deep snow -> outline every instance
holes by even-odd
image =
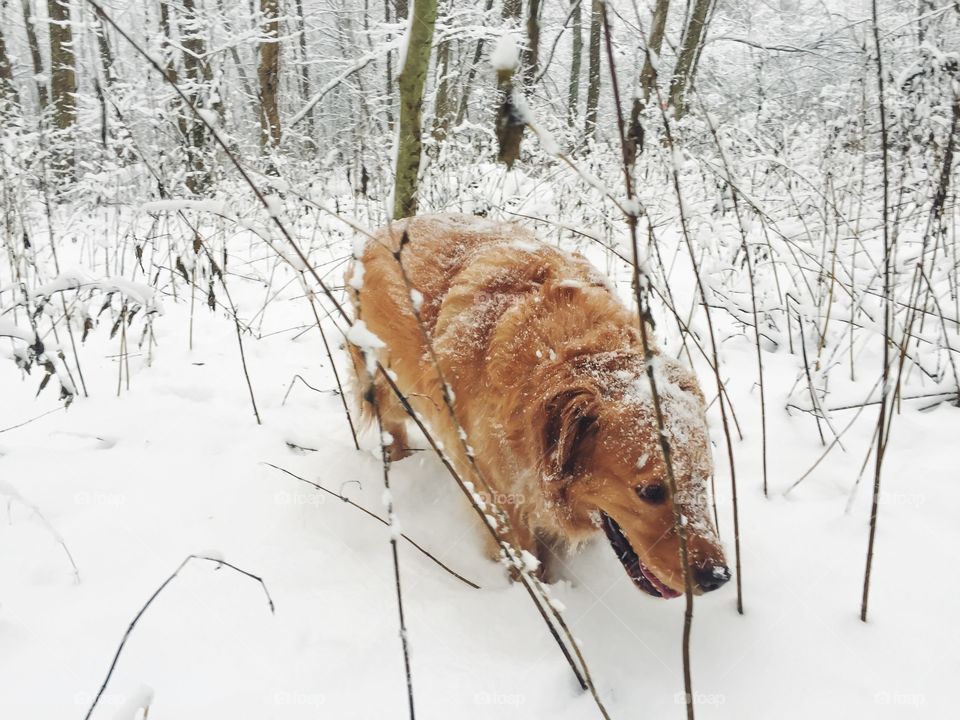
[[[272,615],[257,583],[209,563],[190,563],[159,596],[134,631],[94,717],[130,717],[137,700],[152,695],[150,718],[403,718],[407,711],[388,529],[351,507],[263,464],[272,462],[385,515],[381,469],[372,432],[362,436],[364,451],[354,449],[317,331],[298,329],[312,318],[293,283],[268,307],[260,340],[245,338],[245,349],[263,425],[255,424],[231,320],[197,302],[193,351],[187,349],[189,298],[164,298],[151,367],[142,353],[131,357],[131,388],[117,396],[117,343],[100,327],[81,354],[91,396],[16,429],[5,429],[59,406],[52,388],[33,398],[40,375],[21,379],[9,361],[0,366],[0,494],[6,495],[0,538],[0,717],[23,719],[82,718],[132,617],[188,553],[215,554],[263,578],[277,606]],[[960,665],[960,627],[955,619],[960,495],[956,466],[960,410],[944,405],[922,413],[909,401],[894,423],[886,467],[868,624],[858,621],[870,499],[868,471],[848,514],[844,510],[876,420],[871,408],[843,439],[848,452],[836,450],[788,497],[782,494],[823,452],[811,418],[783,409],[802,364],[784,348],[767,353],[771,497],[762,497],[753,347],[743,335],[731,335],[722,346],[725,374],[746,440],[735,445],[740,495],[745,615],[736,614],[734,584],[695,601],[692,653],[697,718],[946,718],[956,714],[952,688]],[[393,466],[393,500],[405,532],[483,589],[470,589],[402,542],[400,560],[418,714],[425,718],[599,718],[589,696],[582,693],[524,592],[483,556],[478,530],[441,465],[425,451]],[[681,718],[683,714],[680,643],[683,603],[655,600],[637,591],[601,536],[568,563],[568,580],[554,586],[612,717]],[[711,410],[721,535],[733,557],[729,477],[716,403]],[[258,311],[264,292],[238,283],[234,292],[244,318]],[[79,583],[62,547],[32,505],[63,539],[79,569]],[[282,401],[295,374],[326,392],[316,393],[298,382]],[[292,276],[283,266],[276,271],[282,283]],[[700,367],[708,398],[715,394]],[[330,257],[349,253],[347,241]],[[616,277],[626,294],[627,273]],[[835,414],[844,425],[852,411]]]

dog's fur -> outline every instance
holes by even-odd
[[[583,258],[544,245],[519,226],[459,215],[437,215],[394,222],[369,241],[347,276],[357,317],[386,344],[377,356],[466,478],[474,478],[457,427],[445,405],[434,357],[453,394],[456,419],[465,431],[479,470],[507,514],[523,548],[545,562],[549,548],[577,546],[611,517],[654,579],[653,586],[665,597],[675,596],[685,586],[673,516],[674,501],[685,516],[692,576],[730,577],[707,508],[707,483],[712,471],[703,396],[694,377],[676,362],[657,353],[654,369],[669,437],[678,497],[642,499],[640,489],[667,483],[636,316],[617,299],[604,277]],[[407,454],[406,413],[381,376],[372,383],[384,428],[392,437],[390,455],[395,460]],[[362,351],[351,345],[361,398],[370,381]],[[365,413],[373,411],[367,394]],[[708,581],[698,589],[714,589]]]

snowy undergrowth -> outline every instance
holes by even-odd
[[[41,375],[21,377],[12,362],[0,364],[0,493],[6,497],[0,560],[0,697],[22,719],[85,713],[131,618],[188,553],[212,554],[262,577],[277,606],[273,615],[255,582],[208,564],[189,564],[160,596],[133,632],[95,717],[127,711],[152,690],[151,717],[402,717],[407,712],[387,528],[348,505],[264,464],[276,464],[382,514],[382,478],[371,435],[355,451],[320,338],[297,274],[266,244],[267,239],[290,256],[247,194],[231,186],[221,192],[221,204],[71,209],[56,216],[60,274],[42,240],[14,258],[29,290],[45,286],[78,267],[96,281],[65,292],[80,347],[73,356],[58,299],[41,304],[5,281],[1,316],[29,328],[28,310],[50,348],[58,345],[73,372],[78,358],[87,388],[65,412],[49,387],[34,398]],[[830,224],[794,211],[747,228],[760,266],[768,411],[770,499],[762,497],[755,356],[738,228],[694,167],[686,167],[685,208],[715,309],[724,380],[745,438],[734,443],[740,488],[745,616],[736,615],[733,586],[697,600],[692,649],[695,697],[700,718],[945,716],[950,706],[950,662],[960,637],[945,608],[960,586],[951,571],[960,490],[951,472],[960,411],[946,403],[921,412],[933,400],[904,401],[888,447],[869,625],[857,621],[869,510],[869,473],[847,506],[875,429],[872,405],[842,437],[842,443],[788,496],[785,492],[824,452],[810,405],[817,397],[828,444],[858,411],[838,408],[868,399],[880,366],[876,331],[861,328],[853,336],[855,380],[831,353],[849,363],[849,326],[820,335],[830,279],[818,283],[815,259],[831,258]],[[400,550],[415,694],[423,717],[595,717],[596,709],[581,692],[526,596],[482,555],[478,530],[439,463],[424,451],[393,466],[393,498],[405,532],[482,589],[467,587],[405,543]],[[570,561],[566,580],[553,586],[612,716],[681,717],[680,641],[682,606],[638,594],[601,538]],[[629,268],[576,229],[625,251],[623,223],[601,197],[557,166],[533,175],[483,165],[457,170],[440,163],[424,193],[431,209],[478,211],[531,224],[545,240],[584,251],[629,296]],[[322,275],[336,288],[355,238],[348,227],[295,197],[298,191],[371,226],[381,221],[380,201],[343,195],[336,183],[284,187],[284,217]],[[662,263],[647,257],[655,278],[705,342],[706,334],[678,230],[678,207],[664,174],[649,173],[640,192],[660,244]],[[796,325],[788,327],[772,269],[761,266],[769,237],[806,325],[811,359],[822,343],[823,366],[808,385]],[[716,402],[710,407],[721,531],[732,557],[729,474]],[[125,317],[123,299],[104,280],[118,276],[154,289],[164,315]],[[657,334],[671,352],[682,351],[676,325],[661,307]],[[904,388],[917,393],[951,387],[947,372],[939,380],[913,372]],[[596,157],[584,168],[615,187],[617,170]],[[323,322],[342,372],[341,335],[329,317]],[[708,398],[717,395],[704,359],[692,353]],[[809,260],[811,286],[785,259]],[[947,353],[933,345],[930,368],[945,370]],[[241,323],[246,374],[238,345],[232,307]],[[856,285],[855,301],[868,299],[870,284]],[[838,263],[857,262],[840,242]],[[839,293],[834,318],[851,312]],[[80,345],[86,316],[96,324]],[[255,421],[246,375],[262,421]],[[23,345],[4,339],[4,352]]]

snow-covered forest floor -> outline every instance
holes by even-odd
[[[42,367],[25,376],[6,359],[0,367],[0,492],[4,497],[0,542],[0,695],[4,716],[24,718],[82,717],[102,683],[127,626],[156,589],[190,553],[223,560],[263,579],[276,612],[255,580],[208,561],[191,561],[151,604],[126,644],[94,717],[129,717],[151,695],[150,718],[401,718],[408,714],[388,527],[278,467],[384,516],[382,474],[374,433],[364,433],[355,451],[326,353],[298,275],[263,239],[285,252],[249,192],[231,185],[211,202],[59,207],[54,217],[60,273],[53,272],[42,206],[22,208],[35,222],[28,285],[34,289],[78,273],[89,281],[61,293],[73,306],[74,357],[56,292],[40,313],[47,343],[58,342],[75,383],[78,359],[85,386],[65,411],[54,379],[36,396]],[[740,508],[744,615],[737,614],[734,584],[696,600],[691,652],[696,711],[699,718],[944,718],[952,715],[960,630],[953,617],[960,577],[952,568],[960,541],[956,464],[960,409],[935,397],[904,401],[894,419],[885,462],[869,624],[858,620],[870,508],[876,406],[844,408],[875,399],[881,361],[876,326],[857,330],[853,359],[828,359],[850,328],[839,328],[823,349],[823,371],[812,370],[818,342],[811,323],[804,338],[827,444],[840,432],[843,440],[790,494],[784,494],[825,452],[811,407],[800,335],[777,311],[772,274],[761,268],[761,302],[768,334],[763,343],[767,410],[769,498],[763,496],[756,354],[752,330],[736,310],[745,270],[730,260],[740,243],[739,231],[692,190],[685,209],[691,216],[712,298],[722,374],[743,438],[734,437]],[[403,541],[400,561],[415,697],[421,717],[590,718],[598,711],[577,683],[523,590],[483,556],[477,528],[452,481],[430,452],[420,452],[392,467],[393,499],[405,534],[480,589],[473,589]],[[553,586],[611,717],[680,718],[684,711],[680,650],[683,603],[652,599],[636,590],[602,537],[571,559],[563,580]],[[595,191],[561,168],[537,178],[491,166],[474,166],[427,187],[428,207],[518,218],[550,242],[582,251],[610,275],[628,302],[630,268],[577,230],[624,249],[625,229]],[[281,185],[270,202],[327,281],[337,289],[358,233]],[[651,179],[640,191],[656,230],[673,300],[686,318],[697,300],[668,183]],[[720,531],[733,558],[730,476],[716,393],[704,356],[692,353],[710,404]],[[365,225],[378,223],[377,202],[357,200],[334,181],[303,192]],[[661,305],[656,334],[669,352],[681,354],[680,333]],[[949,372],[941,384],[912,375],[903,396],[951,391]],[[811,232],[787,212],[775,224],[799,248]],[[347,367],[336,322],[323,320],[342,379]],[[805,318],[821,317],[808,299],[795,300]],[[124,300],[141,310],[120,329]],[[83,344],[84,312],[96,321]],[[2,316],[27,325],[23,309]],[[707,343],[701,315],[693,331]],[[261,422],[253,413],[247,374]],[[242,327],[242,359],[234,316]]]
[[[439,718],[600,718],[661,720],[956,718],[960,523],[960,257],[957,155],[960,123],[960,4],[953,0],[594,0],[286,1],[0,0],[0,718],[156,720],[408,718]],[[578,550],[540,601],[486,557],[476,516],[424,437],[412,436],[418,451],[389,467],[389,493],[376,432],[352,432],[340,386],[348,384],[344,272],[369,231],[414,212],[464,212],[524,225],[546,243],[586,255],[634,309],[633,272],[649,283],[652,331],[661,349],[695,371],[708,403],[717,523],[736,582],[694,599],[689,654],[692,696],[684,695],[684,604],[640,593],[603,537]],[[598,700],[582,690],[544,620],[559,608],[592,676]],[[522,579],[537,587],[527,564],[516,562]],[[387,522],[390,500],[403,537]]]

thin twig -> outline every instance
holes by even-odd
[[[679,541],[680,562],[683,570],[685,606],[682,642],[682,654],[686,712],[688,720],[694,720],[692,677],[690,661],[690,641],[693,613],[693,591],[686,531],[677,497],[677,484],[672,461],[671,449],[654,370],[654,353],[648,336],[647,319],[650,315],[649,294],[645,288],[644,279],[648,285],[649,280],[640,268],[636,212],[627,212],[626,218],[631,240],[633,255],[633,286],[638,307],[638,322],[645,361],[645,368],[650,388],[657,425],[659,444],[665,467],[672,503],[674,529]],[[634,195],[630,156],[616,72],[610,27],[606,4],[601,3],[601,11],[607,56],[617,118],[617,123],[622,156],[625,187],[628,203],[632,204]]]
[[[202,555],[192,554],[187,556],[151,595],[136,614],[128,626],[118,646],[102,684],[85,716],[85,720],[89,720],[105,690],[117,665],[121,654],[133,630],[142,616],[158,596],[191,560],[201,560],[215,563],[218,567],[225,566],[259,583],[266,595],[271,614],[275,612],[274,602],[264,582],[260,577],[218,558],[209,557]]]
[[[326,493],[351,506],[361,511],[382,524],[389,527],[389,522],[385,519],[341,494],[327,488],[320,484],[297,475],[286,469],[265,461],[264,464],[288,475],[322,492]],[[475,589],[480,589],[479,585],[456,572],[403,532],[400,536],[408,542],[425,556],[453,576]]]
[[[373,399],[379,434],[379,442],[383,475],[384,488],[390,532],[390,543],[395,585],[401,644],[403,654],[407,694],[410,720],[415,720],[415,706],[408,636],[404,613],[404,609],[397,540],[399,522],[396,516],[390,485],[389,474],[391,462],[379,405],[375,398],[375,392],[371,386],[370,395]]]
[[[892,418],[888,419],[888,402],[890,366],[889,348],[891,332],[891,249],[889,239],[889,159],[882,56],[877,6],[877,0],[872,0],[871,5],[872,26],[876,56],[879,110],[883,175],[883,205],[882,209],[883,229],[883,289],[884,311],[881,402],[878,418],[875,468],[868,545],[864,578],[860,618],[863,623],[867,620],[869,589],[875,541],[883,461],[887,444],[887,435]]]

